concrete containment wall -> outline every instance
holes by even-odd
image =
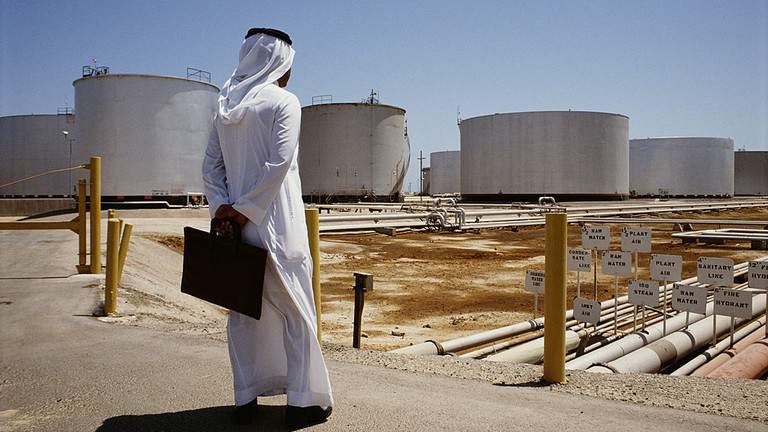
[[[726,138],[692,137],[672,137],[668,138],[630,139],[630,190],[636,191],[639,196],[659,196],[659,189],[668,190],[669,196],[682,197],[713,196],[726,197],[734,195],[734,145],[733,140]]]
[[[768,194],[768,151],[738,151],[734,153],[734,195],[747,195]]]
[[[552,112],[527,112],[489,115],[462,120],[459,127],[461,135],[461,198],[468,201],[534,199],[542,195],[553,196],[559,199],[621,199],[629,195],[629,174],[628,117],[616,114],[591,112],[556,111]]]
[[[461,151],[446,151],[442,152],[434,152],[430,154],[430,194],[456,194],[460,192],[461,188],[460,178],[461,174]]]

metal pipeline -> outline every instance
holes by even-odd
[[[691,376],[705,377],[735,357],[739,353],[752,344],[765,337],[765,326],[761,326],[749,334],[743,337],[731,347],[725,350],[716,356],[710,361],[705,364],[694,371]],[[764,318],[763,320],[758,320],[751,324],[764,322]],[[728,342],[730,345],[730,340],[727,339],[720,342]]]
[[[723,377],[738,378],[757,379],[768,373],[768,337],[764,337],[747,347],[741,352],[708,375],[708,377]]]

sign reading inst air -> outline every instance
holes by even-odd
[[[700,286],[691,286],[680,284],[674,284],[672,302],[672,306],[674,310],[702,314],[706,313],[707,288]]]
[[[581,322],[585,322],[596,326],[600,321],[601,309],[599,302],[576,297],[574,300],[574,319]]]
[[[628,293],[628,297],[629,303],[636,305],[657,306],[659,303],[659,283],[655,281],[651,281],[635,280],[629,280]]]
[[[610,246],[610,230],[608,226],[584,226],[582,229],[582,247],[586,249],[608,250]]]
[[[602,251],[602,273],[607,275],[626,276],[632,276],[632,255],[630,252],[610,251]]]
[[[624,251],[646,253],[651,253],[651,228],[622,227],[621,244],[621,249]]]
[[[758,261],[750,261],[749,264],[748,279],[748,283],[749,287],[753,288],[762,289],[768,289],[768,262]]]
[[[714,298],[714,313],[718,315],[724,315],[739,318],[752,319],[752,293],[748,291],[744,291],[724,288],[716,288]]]
[[[652,254],[650,260],[649,277],[654,280],[665,281],[680,281],[682,278],[682,256],[668,255]]]
[[[545,274],[543,271],[539,271],[527,269],[526,271],[525,290],[527,292],[538,294],[545,294]]]
[[[590,272],[592,271],[591,260],[591,250],[576,248],[567,248],[567,271]]]
[[[699,257],[697,261],[697,274],[698,282],[715,286],[726,286],[733,285],[734,281],[734,268],[733,260],[725,258],[719,258]]]

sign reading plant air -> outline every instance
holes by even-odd
[[[725,288],[716,288],[714,298],[714,314],[730,316],[736,318],[752,319],[752,292]]]
[[[632,255],[630,252],[614,251],[602,251],[602,272],[607,275],[624,276],[632,276]]]
[[[651,228],[624,227],[622,228],[621,243],[621,247],[622,251],[647,253],[651,253]]]
[[[601,309],[599,302],[585,299],[578,297],[574,299],[574,319],[581,322],[585,322],[596,326],[600,321]]]
[[[569,271],[588,272],[592,270],[591,261],[592,255],[591,250],[576,248],[567,248],[567,270]]]
[[[682,256],[655,254],[651,254],[650,261],[649,275],[651,279],[665,282],[672,281],[680,281],[682,278]]]
[[[608,226],[584,226],[582,229],[582,247],[585,249],[608,250],[610,246],[610,230]]]
[[[531,270],[526,270],[525,291],[528,292],[538,294],[545,294],[545,273],[542,271]]]
[[[748,284],[750,288],[763,289],[768,289],[768,262],[760,261],[749,261],[748,280]]]
[[[697,261],[697,273],[698,283],[707,284],[714,286],[726,286],[733,285],[734,281],[734,268],[733,260],[725,258],[721,258],[699,257]]]
[[[659,283],[655,281],[649,281],[629,279],[628,296],[629,304],[649,306],[656,307],[659,302]]]
[[[692,286],[680,284],[674,284],[672,302],[672,306],[675,310],[695,313],[704,315],[706,311],[707,288],[700,286]]]

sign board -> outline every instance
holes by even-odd
[[[581,322],[585,322],[596,326],[600,321],[601,309],[599,302],[576,297],[574,300],[574,319]]]
[[[654,307],[659,305],[659,283],[655,281],[629,280],[628,295],[629,304],[652,306]]]
[[[682,256],[670,255],[652,254],[650,258],[650,262],[649,277],[654,280],[665,281],[680,281],[682,278]]]
[[[706,314],[706,310],[707,288],[700,286],[691,286],[680,284],[674,284],[672,302],[672,307],[676,310],[696,313],[701,314]]]
[[[545,273],[542,271],[531,270],[526,270],[525,291],[528,292],[538,294],[545,294]]]
[[[621,246],[622,251],[646,253],[651,253],[651,228],[622,227]]]
[[[764,289],[768,289],[768,262],[758,261],[749,261],[748,280],[748,284],[750,288]]]
[[[591,272],[592,268],[591,264],[592,258],[591,250],[576,248],[567,248],[567,271]]]
[[[714,313],[718,315],[724,315],[739,318],[752,319],[752,292],[725,288],[716,288],[714,298]]]
[[[707,284],[715,286],[729,286],[734,284],[734,268],[733,260],[725,258],[719,258],[699,257],[697,261],[697,271],[698,283]]]
[[[608,226],[584,226],[582,229],[582,247],[585,249],[589,249],[606,250],[610,248],[610,230]]]
[[[612,251],[602,251],[602,273],[607,275],[628,276],[632,276],[632,255],[630,252]]]

